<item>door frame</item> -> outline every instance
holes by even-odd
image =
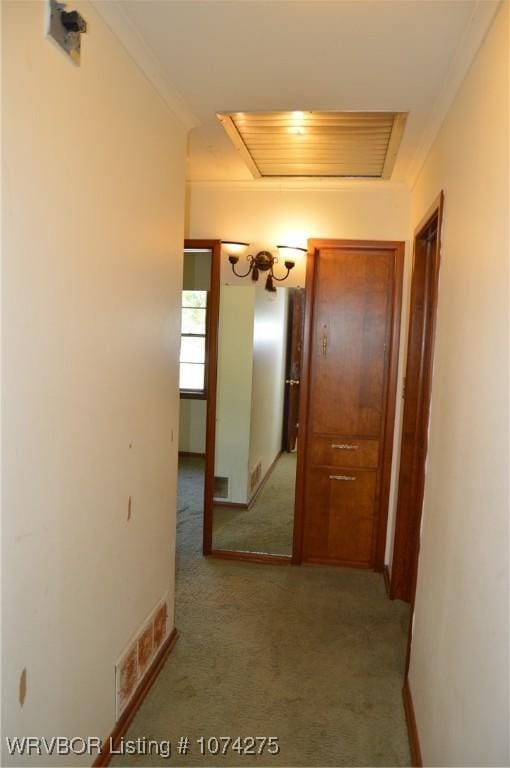
[[[202,550],[204,555],[210,555],[212,547],[212,506],[214,475],[214,455],[216,415],[217,372],[218,350],[220,273],[221,263],[221,240],[215,239],[184,239],[184,249],[202,249],[211,251],[211,263],[209,296],[207,318],[207,337],[208,341],[207,368],[206,425],[203,518],[203,535]]]
[[[263,553],[225,550],[213,548],[214,471],[215,467],[216,419],[218,362],[219,321],[221,273],[221,240],[203,239],[185,239],[184,248],[201,248],[211,251],[211,269],[209,307],[207,323],[208,341],[208,380],[206,414],[206,435],[203,516],[203,538],[202,551],[204,556],[222,559],[287,565],[291,563],[291,556],[283,555],[274,555]]]
[[[322,248],[333,247],[341,249],[389,250],[394,252],[393,270],[392,303],[390,319],[390,348],[388,352],[385,374],[385,386],[384,399],[386,403],[386,410],[381,440],[382,441],[379,492],[379,513],[375,544],[374,569],[382,572],[384,568],[392,461],[400,337],[403,273],[405,246],[404,241],[380,241],[329,239],[309,239],[308,246],[305,288],[305,310],[299,421],[300,427],[299,441],[305,450],[298,451],[297,462],[295,519],[292,564],[301,564],[303,557],[303,544],[305,503],[308,432],[308,419],[310,403],[310,382],[312,355],[312,333],[315,310],[315,286],[318,251]]]
[[[406,383],[410,381],[410,369],[418,367],[419,375],[412,392],[406,390],[403,410],[400,463],[398,478],[398,489],[393,553],[390,584],[390,597],[410,602],[413,612],[418,563],[420,530],[422,514],[431,394],[437,308],[444,195],[442,190],[415,230],[413,242],[413,258],[406,367]],[[419,300],[417,266],[418,259],[424,259],[425,280],[429,283],[424,296],[423,327],[418,337],[413,337],[413,303]],[[414,419],[414,437],[411,452],[403,453],[406,423],[406,408],[410,395],[414,397],[417,403]],[[435,248],[423,247],[426,242],[425,234],[436,223]],[[411,477],[409,496],[404,497],[403,480],[404,466]],[[417,433],[423,434],[423,444],[416,438]],[[409,663],[409,645],[406,671]]]
[[[301,379],[301,369],[303,346],[303,336],[305,309],[305,296],[303,288],[289,288],[289,305],[287,313],[287,336],[286,340],[287,348],[287,354],[285,364],[286,369],[285,372],[286,377],[293,378],[292,365],[292,349],[293,341],[296,337],[296,308],[299,307],[300,318],[299,323],[300,336],[299,341],[299,388]],[[284,399],[284,412],[282,438],[282,451],[290,451],[289,427],[291,412],[291,401],[296,391],[292,389],[294,385],[286,383],[286,387]],[[298,427],[300,394],[300,390],[297,390],[297,404],[296,423],[294,427],[295,432],[293,449],[297,452]],[[293,291],[300,292],[299,303],[296,299],[296,293],[290,293]]]

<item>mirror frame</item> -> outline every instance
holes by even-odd
[[[298,496],[296,492],[294,512],[293,549],[292,555],[277,555],[266,553],[220,549],[213,548],[214,473],[215,463],[216,413],[218,360],[220,282],[221,268],[221,240],[211,239],[184,239],[184,249],[198,248],[211,251],[211,273],[207,332],[209,341],[208,372],[208,381],[206,417],[205,465],[203,515],[203,536],[202,549],[203,555],[224,559],[287,565],[298,562],[295,556],[295,545],[296,511]],[[305,299],[305,323],[306,321],[306,297]],[[298,477],[296,477],[296,488],[298,485]],[[299,466],[299,448],[298,450],[298,468]]]

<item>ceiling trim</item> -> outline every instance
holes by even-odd
[[[158,93],[174,116],[183,124],[188,131],[200,124],[200,120],[196,117],[174,85],[169,81],[159,60],[138,30],[132,23],[122,8],[122,2],[104,2],[104,0],[91,0],[91,3],[98,14],[116,37],[146,78]]]
[[[189,190],[228,191],[242,192],[247,191],[253,192],[282,191],[329,191],[375,189],[387,190],[391,188],[403,188],[408,189],[407,183],[402,181],[393,181],[382,179],[357,179],[353,178],[347,179],[316,178],[312,179],[275,179],[262,178],[254,180],[235,180],[187,181],[186,183]]]
[[[295,179],[312,178],[359,178],[370,179],[391,177],[407,118],[407,113],[374,111],[330,110],[310,110],[298,111],[286,110],[282,111],[266,111],[217,113],[218,118],[232,143],[254,178]]]
[[[245,144],[231,116],[227,114],[217,113],[218,118],[222,124],[224,129],[238,152],[250,171],[254,179],[261,177],[261,174],[257,166]]]
[[[435,102],[417,148],[411,161],[406,178],[411,190],[415,185],[437,135],[479,49],[487,33],[502,0],[478,0],[458,45],[453,59],[445,79],[444,85]]]
[[[409,113],[401,112],[395,114],[392,130],[388,146],[386,151],[386,155],[382,173],[381,175],[383,179],[390,179],[392,174],[400,146],[408,115]]]

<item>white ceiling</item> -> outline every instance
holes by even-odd
[[[398,181],[408,178],[426,144],[448,89],[457,88],[485,32],[497,3],[475,0],[132,0],[121,3],[122,11],[150,51],[153,69],[159,66],[159,79],[174,89],[199,122],[189,135],[188,179],[195,180],[248,180],[252,176],[216,118],[216,112],[287,110],[374,110],[410,112],[392,179]]]

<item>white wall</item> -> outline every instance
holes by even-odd
[[[198,182],[188,185],[186,226],[187,237],[250,241],[255,246],[266,247],[282,243],[306,246],[307,238],[372,239],[409,241],[409,189],[404,185],[386,181],[372,182],[348,181],[341,183],[318,182],[289,184],[263,181],[247,183]],[[400,448],[400,435],[402,412],[401,396],[407,338],[407,315],[409,299],[410,251],[406,246],[401,339],[395,425],[394,458],[398,459]],[[388,562],[396,503],[398,461],[394,460],[392,469],[386,562]],[[303,286],[305,258],[296,266],[285,286]],[[222,263],[222,281],[236,283],[226,256]]]
[[[183,261],[183,290],[210,290],[211,262],[211,250],[204,251],[185,251]]]
[[[220,300],[218,358],[215,464],[215,476],[229,477],[230,487],[229,502],[245,504],[247,500],[248,486],[248,468],[253,357],[253,336],[255,297],[255,289],[249,285],[243,288],[221,285]]]
[[[258,462],[261,461],[261,478],[263,478],[281,450],[284,405],[288,294],[285,288],[278,288],[276,293],[269,293],[261,286],[255,289],[255,307],[253,337],[253,365],[249,456],[249,473],[253,470]]]
[[[430,430],[415,618],[410,671],[410,683],[425,766],[509,765],[509,522],[508,382],[509,235],[508,3],[504,3],[442,127],[412,195],[412,223],[414,228],[441,189],[445,192],[444,220]]]
[[[261,478],[266,473],[281,449],[284,392],[287,294],[285,290],[279,289],[276,294],[270,294],[261,286],[256,287],[249,282],[242,285],[221,285],[220,302],[216,430],[215,475],[230,478],[230,494],[228,502],[247,505],[253,493],[250,486],[251,473],[259,460],[262,466]]]
[[[206,400],[191,399],[181,398],[180,403],[179,436],[179,451],[194,453],[205,453],[206,433],[206,415],[207,409]],[[183,278],[183,290],[210,290],[211,264],[211,251],[189,252],[184,253]]]
[[[74,67],[43,35],[45,3],[2,2],[3,88],[3,276],[2,295],[3,445],[2,662],[3,735],[108,735],[115,720],[114,665],[122,649],[158,600],[168,591],[170,616],[173,625],[174,554],[178,404],[177,361],[184,211],[185,133],[89,3],[73,2],[90,24],[83,41],[81,68]],[[23,764],[91,764],[92,757],[60,758],[23,760]],[[20,672],[27,668],[27,694],[22,708],[18,701]],[[132,496],[132,519],[127,521],[128,496]]]
[[[205,454],[206,436],[206,426],[207,404],[207,400],[181,398],[180,402],[179,425],[179,452],[189,453]]]

